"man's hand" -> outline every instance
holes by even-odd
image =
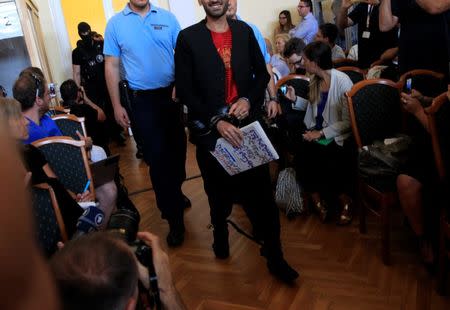
[[[165,309],[181,310],[186,308],[185,307],[176,289],[172,279],[168,255],[163,250],[158,237],[148,232],[138,232],[137,237],[152,248],[152,253],[153,263],[157,277],[157,278],[161,301]],[[145,274],[148,278],[148,273]]]
[[[85,202],[94,201],[95,199],[95,198],[92,193],[91,194],[89,190],[87,190],[83,193],[80,193],[76,195],[76,198],[77,202]]]
[[[284,96],[291,101],[294,102],[296,101],[296,96],[294,87],[290,86],[287,86],[287,90],[285,95]]]
[[[277,102],[272,100],[268,102],[266,106],[267,115],[269,119],[275,118],[277,115],[281,115],[282,113],[280,104]]]
[[[413,96],[413,94],[402,93],[401,96],[401,100],[403,104],[404,109],[410,113],[414,115],[417,115],[423,108],[418,98],[418,97]]]
[[[128,115],[126,111],[122,106],[117,106],[119,107],[114,107],[114,113],[116,121],[119,125],[125,129],[129,129],[128,128],[130,125],[130,121]]]
[[[77,130],[76,133],[80,139],[81,140],[85,142],[85,147],[88,151],[89,150],[92,148],[93,144],[92,138],[90,137],[86,137],[83,135]]]
[[[240,129],[236,127],[228,122],[221,120],[217,123],[217,129],[221,136],[226,139],[229,143],[235,147],[239,147],[242,143],[243,139],[243,135]]]
[[[248,116],[249,115],[250,105],[247,99],[239,98],[231,107],[229,111],[229,114],[234,116],[238,119],[241,120]]]
[[[313,131],[309,131],[303,134],[303,139],[310,142],[313,141],[320,139],[322,136],[321,132],[316,130],[311,130]]]

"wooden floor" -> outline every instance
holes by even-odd
[[[212,233],[209,227],[209,209],[201,178],[195,178],[199,173],[194,154],[194,146],[188,145],[187,175],[194,178],[183,183],[183,191],[192,201],[193,207],[185,212],[186,236],[185,242],[180,248],[168,249],[175,283],[188,308],[200,310],[214,309],[221,310],[288,309],[450,309],[450,297],[442,298],[435,293],[433,279],[420,264],[411,234],[400,218],[394,221],[392,246],[393,264],[390,268],[383,265],[380,258],[378,228],[376,219],[369,216],[368,235],[360,235],[356,219],[350,227],[337,227],[331,222],[327,224],[320,223],[316,216],[303,217],[290,221],[281,215],[283,247],[286,259],[301,274],[295,286],[289,287],[274,279],[269,273],[256,245],[230,228],[231,257],[226,260],[216,260],[211,248]],[[164,240],[169,226],[160,218],[153,191],[147,190],[151,186],[146,165],[135,157],[134,141],[129,139],[126,147],[113,149],[121,155],[121,170],[130,193],[142,216],[141,229],[154,232]],[[249,230],[249,224],[240,207],[235,207],[231,218],[245,229]]]

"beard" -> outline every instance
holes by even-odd
[[[219,0],[215,1],[212,1],[207,5],[204,4],[203,7],[207,16],[214,18],[219,18],[225,15],[228,10],[229,4],[228,0]],[[222,7],[212,7],[215,5],[222,5]]]

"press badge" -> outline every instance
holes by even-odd
[[[371,38],[370,37],[370,32],[368,31],[364,31],[362,35],[362,38],[367,39]]]

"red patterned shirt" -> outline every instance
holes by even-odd
[[[211,31],[212,39],[218,53],[222,59],[225,67],[225,91],[226,103],[229,105],[233,103],[237,99],[238,95],[237,87],[235,82],[233,78],[233,73],[231,65],[232,45],[232,33],[230,29],[223,33],[219,33]]]

